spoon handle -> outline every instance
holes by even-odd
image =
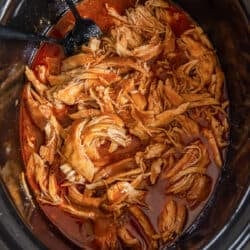
[[[74,0],[65,0],[65,1],[69,7],[72,13],[75,18],[76,21],[80,21],[82,19],[78,11],[74,2],[72,1]]]
[[[12,40],[33,41],[31,42],[42,42],[55,43],[59,44],[60,42],[60,41],[54,38],[48,37],[45,36],[28,33],[21,32],[4,26],[0,25],[0,37],[1,39]]]

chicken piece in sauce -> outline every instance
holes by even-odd
[[[191,222],[188,217],[209,198],[216,181],[215,175],[211,175],[211,171],[217,168],[217,176],[223,164],[223,150],[227,145],[228,123],[226,99],[223,90],[224,78],[217,57],[211,44],[201,28],[184,12],[168,1],[160,0],[148,0],[143,4],[123,1],[123,8],[113,1],[101,0],[102,8],[95,3],[105,16],[103,23],[96,17],[97,24],[106,31],[101,39],[94,38],[76,54],[67,58],[62,55],[50,55],[43,51],[42,58],[36,59],[32,67],[26,67],[27,83],[24,87],[21,112],[23,118],[20,122],[22,137],[22,150],[26,166],[25,170],[27,182],[40,206],[52,206],[69,216],[91,225],[90,235],[83,241],[94,249],[156,249],[175,240]],[[55,28],[64,35],[70,28],[72,23],[63,18]],[[83,1],[79,7],[85,14],[91,1]],[[89,15],[95,20],[94,14]],[[125,11],[124,7],[131,6]]]

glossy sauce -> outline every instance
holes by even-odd
[[[77,245],[81,247],[90,247],[94,248],[93,239],[89,237],[88,232],[92,227],[90,222],[75,218],[64,212],[58,207],[40,204],[40,207],[49,219],[63,234]],[[119,1],[117,0],[85,0],[79,4],[78,8],[84,17],[88,17],[94,20],[100,26],[103,31],[107,31],[113,24],[112,19],[108,16],[105,8],[105,4],[112,6],[121,13],[127,8],[134,5],[134,0]],[[36,143],[35,152],[43,142],[43,134],[35,127],[23,102],[21,106],[20,125],[22,152],[24,161],[27,165],[27,160],[34,149],[30,148],[27,142],[30,138],[35,138]],[[143,209],[144,213],[150,218],[151,223],[157,232],[157,218],[168,197],[165,193],[167,182],[159,180],[155,186],[148,187],[148,192],[146,196],[146,202],[149,209]],[[43,44],[32,61],[32,68],[35,69],[37,65],[46,65],[46,57],[64,58],[63,50],[60,46],[49,44]],[[171,26],[176,36],[179,37],[183,32],[191,27],[192,23],[191,18],[176,7],[171,6],[169,10],[172,15],[179,17],[178,21],[172,21]],[[62,37],[74,26],[74,19],[71,13],[67,12],[52,29],[49,34],[55,37]],[[133,142],[133,149],[128,152],[122,149],[117,151],[110,159],[105,150],[100,154],[108,159],[106,161],[118,161],[119,159],[131,156],[131,152],[142,150],[146,147],[135,139]],[[142,232],[138,233],[135,229],[140,227],[134,219],[130,216],[127,227],[130,228],[132,234],[136,236],[146,248],[147,243],[143,241],[147,237],[143,237]],[[186,228],[190,226],[196,217],[201,211],[206,201],[205,199],[197,208],[190,209]],[[213,191],[217,179],[219,175],[219,171],[213,161],[206,171],[213,181],[212,188]],[[110,220],[102,221],[104,227],[109,225]],[[32,220],[34,227],[39,227],[36,221]],[[61,114],[61,119],[68,113],[65,110],[65,115]],[[212,161],[211,152],[209,152]],[[59,118],[59,113],[56,118]],[[131,225],[136,226],[131,228]]]

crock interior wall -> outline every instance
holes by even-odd
[[[249,186],[250,144],[250,106],[249,57],[249,29],[247,25],[247,21],[238,0],[176,0],[175,2],[179,4],[185,10],[197,21],[207,33],[215,47],[224,71],[226,75],[226,81],[230,102],[231,141],[227,156],[226,163],[223,169],[221,178],[218,184],[216,192],[205,212],[198,220],[196,226],[191,228],[190,231],[183,235],[178,243],[173,247],[189,249],[196,249],[204,246],[214,238],[225,225],[230,225],[230,219],[235,212],[241,200],[246,193]],[[10,88],[7,94],[0,94],[0,136],[1,140],[0,151],[0,164],[3,165],[9,160],[21,162],[20,147],[18,141],[18,109],[14,104],[20,93],[23,78],[20,78],[15,85]],[[65,7],[60,5],[61,1],[55,1],[45,0],[41,1],[27,0],[20,6],[19,12],[15,12],[15,16],[11,13],[5,17],[5,23],[21,30],[27,31],[42,32],[47,28],[49,23],[55,23]],[[0,41],[0,69],[5,68],[16,63],[27,63],[29,60],[36,45],[23,42],[7,41]],[[10,154],[5,154],[6,141],[11,141],[15,150]],[[12,5],[15,6],[15,0]]]

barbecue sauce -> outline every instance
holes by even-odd
[[[65,236],[78,246],[84,248],[98,249],[98,245],[94,244],[93,235],[94,231],[91,221],[76,218],[64,212],[58,207],[40,204],[40,208],[48,218],[61,232]],[[82,16],[93,19],[101,29],[105,32],[113,25],[113,21],[108,14],[105,7],[106,4],[115,8],[120,13],[124,13],[124,10],[134,5],[135,0],[125,0],[121,1],[113,0],[86,0],[79,3],[78,8]],[[28,159],[32,152],[37,150],[44,140],[43,135],[33,122],[23,101],[21,106],[20,117],[20,129],[23,159],[25,164],[27,164]],[[163,180],[159,180],[156,185],[148,187],[146,198],[147,209],[143,207],[143,211],[148,217],[156,232],[158,231],[157,226],[157,219],[166,201],[169,197],[165,194],[165,190],[167,183]],[[44,44],[39,49],[32,60],[31,68],[35,70],[37,65],[46,65],[46,58],[49,57],[63,59],[65,56],[61,47],[53,44]],[[176,36],[177,37],[192,26],[193,22],[189,16],[181,10],[175,6],[170,6],[169,11],[174,18],[170,25]],[[49,35],[53,37],[62,38],[74,26],[74,18],[70,12],[66,12],[55,26],[49,31]],[[127,214],[128,227],[131,233],[138,238],[142,246],[147,250],[147,242],[146,237],[140,230],[140,226],[138,226],[136,221],[131,215]],[[132,152],[145,149],[145,145],[141,144],[138,140],[134,139],[133,146],[134,148],[128,152],[121,149],[107,161],[117,161],[127,155],[127,157],[132,156]],[[201,202],[199,206],[194,208],[189,208],[187,222],[185,228],[188,228],[194,221],[197,216],[202,210],[209,196],[205,201]],[[207,170],[207,174],[211,177],[212,183],[211,193],[212,193],[217,179],[219,175],[219,171],[212,160]],[[112,221],[110,219],[100,221],[103,231]],[[35,213],[31,220],[32,225],[36,228],[42,227],[37,222]],[[63,110],[60,114],[56,115],[61,121],[67,116],[67,110]],[[28,142],[31,137],[35,141],[35,150],[30,147]],[[47,239],[53,246],[53,240],[48,235]],[[104,148],[102,155],[108,158],[107,153]],[[176,201],[182,202],[180,199]]]

